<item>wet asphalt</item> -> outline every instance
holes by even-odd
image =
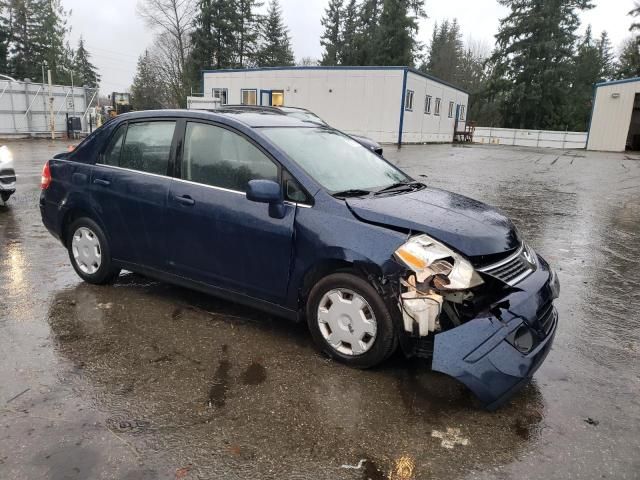
[[[304,327],[211,297],[127,273],[113,286],[97,287],[82,283],[71,268],[64,248],[42,227],[38,206],[40,169],[49,155],[64,150],[66,143],[42,141],[7,141],[16,159],[19,192],[0,208],[0,479],[176,479],[207,478],[240,479],[371,479],[640,478],[640,155],[481,146],[409,146],[399,151],[387,146],[387,156],[415,177],[432,185],[465,194],[499,207],[513,218],[525,238],[557,269],[563,288],[557,304],[561,322],[553,349],[532,383],[497,413],[483,412],[466,389],[447,377],[430,372],[425,362],[393,358],[375,371],[356,371],[329,361],[316,351]]]

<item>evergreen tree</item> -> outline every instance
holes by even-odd
[[[506,127],[516,128],[564,130],[569,122],[570,108],[567,93],[570,89],[573,66],[573,54],[580,11],[592,8],[591,0],[499,0],[500,4],[511,9],[509,15],[501,20],[499,31],[496,36],[497,46],[492,57],[495,75],[494,86],[501,98]]]
[[[7,74],[9,73],[9,44],[11,36],[11,19],[8,15],[8,8],[6,4],[0,2],[0,73]]]
[[[379,43],[379,27],[380,17],[382,10],[382,0],[362,0],[359,11],[359,18],[357,32],[354,41],[354,53],[357,57],[355,63],[357,65],[374,65],[375,61],[377,44]]]
[[[236,50],[237,14],[233,3],[226,0],[198,0],[198,12],[194,24],[194,30],[191,37],[193,48],[190,60],[192,83],[199,83],[200,71],[209,68],[221,69],[233,67]]]
[[[619,60],[615,76],[618,79],[640,77],[640,44],[638,44],[637,40],[633,38],[629,38],[624,44],[619,57]]]
[[[599,52],[601,67],[601,80],[611,80],[615,74],[615,60],[611,43],[607,32],[603,31],[597,44]]]
[[[259,56],[261,66],[293,66],[295,63],[288,30],[283,21],[281,9],[278,0],[270,0],[269,7],[262,31],[262,44]]]
[[[41,75],[39,65],[46,64],[53,74],[53,82],[61,84],[70,84],[72,74],[70,69],[72,56],[69,56],[69,49],[65,49],[65,37],[68,31],[67,22],[67,12],[63,9],[61,0],[34,0],[35,5],[32,11],[36,25],[34,41],[37,54],[35,58],[28,60],[34,63],[32,78],[36,78]]]
[[[457,84],[463,80],[464,76],[460,70],[464,51],[461,31],[456,19],[451,22],[445,20],[439,27],[436,22],[433,32],[428,61],[421,66],[421,70],[431,74],[443,80]]]
[[[418,30],[418,17],[425,17],[424,8],[424,0],[384,0],[377,35],[377,49],[374,57],[374,63],[381,65],[400,65],[413,66],[415,58],[420,48],[415,38]]]
[[[237,52],[237,67],[242,68],[251,67],[257,65],[258,48],[258,44],[260,33],[259,27],[262,17],[256,13],[256,9],[264,4],[255,0],[237,0],[235,18],[237,22],[236,30],[237,44],[236,48]]]
[[[568,128],[575,131],[585,131],[588,127],[594,84],[602,81],[603,65],[601,54],[598,42],[593,39],[591,27],[588,27],[585,34],[577,48],[577,53],[574,60],[573,71],[573,82],[569,91],[571,115],[569,117],[570,121]]]
[[[359,21],[358,14],[358,6],[356,0],[349,0],[344,12],[344,19],[342,31],[342,43],[339,56],[340,58],[340,63],[344,65],[358,65],[359,58],[361,56],[358,51],[358,43],[356,39],[358,34]]]
[[[342,42],[341,31],[343,8],[343,0],[330,0],[330,1],[320,22],[324,28],[324,32],[321,37],[320,44],[324,49],[321,64],[325,66],[333,66],[338,65],[340,52],[342,51]]]
[[[636,0],[634,9],[631,10],[628,15],[633,17],[635,18],[639,16],[640,16],[640,4]],[[634,21],[630,27],[629,30],[633,32],[640,29],[640,23],[638,23]]]
[[[90,62],[90,53],[86,50],[82,36],[79,39],[78,47],[75,53],[73,67],[74,74],[76,78],[75,82],[81,86],[87,86],[93,88],[98,88],[100,80],[100,76],[97,72],[96,67]]]
[[[132,99],[132,104],[136,110],[162,109],[166,103],[166,92],[162,82],[157,81],[160,76],[157,70],[157,65],[149,51],[145,51],[138,59],[137,69],[131,89]]]

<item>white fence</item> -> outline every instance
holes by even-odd
[[[587,132],[565,132],[557,131],[527,130],[481,127],[476,127],[474,135],[474,143],[495,144],[514,146],[566,149],[582,149],[586,148],[587,136]]]
[[[49,86],[46,84],[6,80],[0,79],[0,137],[13,137],[42,136],[50,134]],[[66,132],[66,116],[81,118],[83,131],[88,131],[88,108],[97,97],[97,91],[89,88],[53,85],[51,95],[54,99],[53,106],[53,111],[55,122],[55,130],[58,135]]]

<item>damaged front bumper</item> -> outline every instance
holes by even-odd
[[[519,284],[511,293],[495,302],[486,313],[452,329],[435,335],[432,362],[432,369],[454,377],[469,388],[488,409],[495,409],[507,401],[523,386],[528,382],[544,360],[551,349],[557,326],[557,314],[552,302],[558,296],[559,286],[557,278],[543,259],[539,257],[538,269]]]

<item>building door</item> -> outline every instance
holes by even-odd
[[[260,105],[265,106],[271,106],[272,102],[272,91],[270,90],[261,90],[260,93]]]
[[[457,137],[458,129],[460,114],[460,105],[456,103],[455,117],[454,128],[453,136],[453,140],[455,143]]]
[[[629,128],[628,135],[626,143],[626,150],[640,151],[640,94],[636,94],[635,96],[631,120]]]

